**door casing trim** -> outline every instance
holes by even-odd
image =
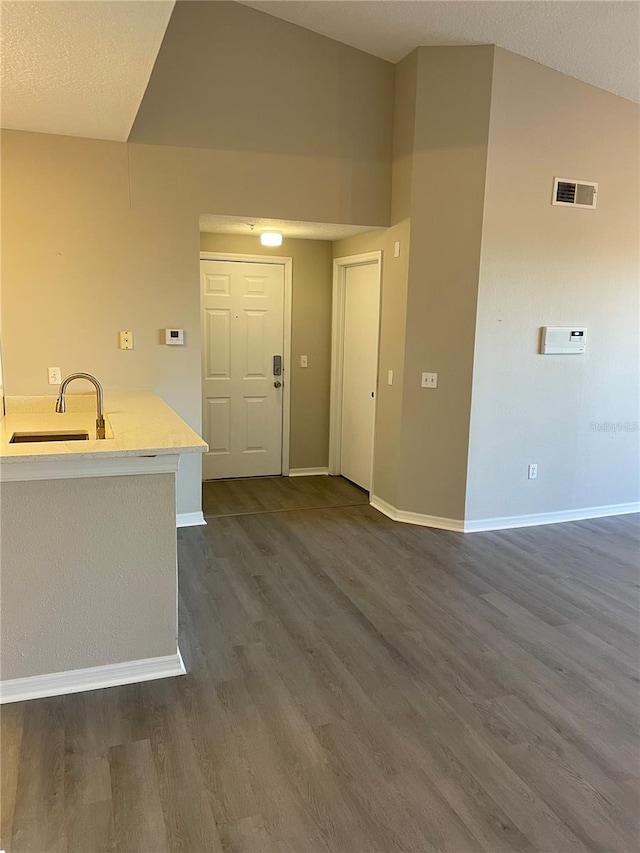
[[[293,261],[292,257],[212,252],[200,251],[200,260],[222,261],[244,263],[255,263],[279,265],[284,267],[284,303],[283,384],[282,439],[281,455],[282,475],[287,477],[289,473],[290,443],[291,357],[292,311],[292,273]],[[201,343],[200,363],[202,366],[202,358],[204,347],[204,339]],[[200,286],[200,314],[202,319],[202,290]],[[202,381],[200,393],[202,398]]]
[[[378,272],[378,283],[380,302],[382,301],[382,250],[333,259],[332,338],[331,353],[330,420],[329,455],[329,475],[339,475],[341,464],[341,436],[344,348],[346,272],[349,267],[376,263]],[[374,484],[373,479],[375,451],[375,424],[377,415],[378,395],[378,382],[375,389],[374,411],[374,430],[371,465],[370,486],[370,494],[374,493]],[[380,309],[379,314],[377,358],[376,374],[379,378],[380,336],[380,328],[382,313]]]

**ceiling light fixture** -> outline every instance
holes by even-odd
[[[281,233],[277,232],[263,232],[260,236],[260,241],[263,246],[272,247],[278,247],[282,245],[283,237]]]

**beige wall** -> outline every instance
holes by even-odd
[[[5,412],[5,405],[4,382],[4,372],[2,358],[2,342],[0,339],[0,419],[4,418]]]
[[[388,226],[390,213],[393,65],[235,3],[178,3],[138,120],[130,138],[158,144],[126,144],[8,131],[2,133],[2,300],[6,393],[13,395],[49,394],[46,367],[95,372],[108,388],[153,388],[196,430],[201,428],[198,216],[202,213],[377,226]],[[183,459],[178,478],[178,512],[196,512],[201,508],[199,458]],[[167,326],[184,327],[188,344],[182,349],[160,345],[159,330]],[[294,459],[320,458],[318,437],[308,443],[298,435]],[[201,15],[211,16],[204,50],[197,55],[182,38],[200,37]],[[123,328],[134,331],[135,349],[128,353],[117,350],[117,332]],[[267,83],[279,83],[277,99],[265,96]],[[194,67],[188,59],[203,61],[207,74]],[[158,96],[156,84],[161,77],[163,92]]]
[[[341,205],[343,222],[387,222],[390,201],[393,94],[393,66],[368,54],[235,2],[183,2],[176,5],[128,141],[212,149],[233,160],[243,159],[249,164],[261,160],[272,169],[271,181],[281,177],[280,197],[284,206],[286,196],[312,190],[301,182],[307,162],[316,164],[315,188]],[[261,178],[251,169],[242,178],[243,186]],[[264,215],[253,206],[243,207],[239,215]],[[318,211],[306,221],[334,221]],[[281,212],[278,217],[306,219]],[[244,187],[236,187],[240,202]],[[319,199],[308,199],[316,209]]]
[[[373,483],[373,493],[395,506],[397,490],[398,462],[400,450],[400,441],[407,289],[407,276],[410,248],[410,221],[403,221],[388,229],[352,237],[333,243],[333,253],[335,258],[377,251],[382,251],[382,282],[380,328],[378,389],[376,414]],[[395,241],[400,241],[400,257],[395,259],[393,249]],[[394,371],[394,381],[392,386],[387,385],[387,376],[389,369]]]
[[[4,483],[1,488],[2,577],[1,618],[2,680],[7,680],[177,654],[177,579],[173,474],[150,475]]]
[[[94,371],[109,387],[156,389],[196,430],[200,428],[199,214],[205,213],[366,225],[397,229],[338,243],[333,255],[384,248],[381,370],[394,369],[403,385],[380,386],[375,473],[375,491],[399,509],[448,518],[480,518],[636,500],[638,473],[632,456],[638,434],[590,432],[590,424],[638,421],[637,397],[637,106],[490,46],[421,48],[397,66],[393,155],[380,118],[389,107],[388,65],[354,51],[339,61],[339,111],[318,107],[330,125],[315,146],[304,120],[309,110],[292,95],[295,139],[270,129],[263,144],[246,143],[247,130],[239,117],[228,146],[205,125],[190,129],[215,149],[113,143],[13,132],[3,133],[3,327],[6,392],[11,395],[48,393],[46,367]],[[590,326],[588,356],[569,362],[536,355],[538,326],[576,322]],[[597,211],[570,211],[548,204],[553,175],[599,180],[600,193]],[[329,77],[339,51],[321,38],[312,44],[295,27],[275,33],[290,52],[300,47],[300,79],[322,67]],[[189,459],[179,474],[179,512],[199,510],[199,459]],[[156,93],[136,132],[172,139]],[[299,434],[292,459],[301,467],[316,467],[322,440]],[[158,332],[168,324],[185,327],[188,345],[182,350],[160,346]],[[134,330],[134,352],[117,350],[117,330]],[[436,392],[419,388],[422,370],[440,374]],[[532,484],[522,478],[528,461],[540,464],[540,478]],[[297,384],[298,400],[317,400],[315,386]],[[235,92],[238,115],[250,88],[245,79]],[[410,250],[393,260],[391,247],[396,234]],[[222,4],[220,13],[229,27],[235,13]],[[395,182],[391,220],[389,181],[392,164]],[[377,138],[368,148],[360,143],[369,131]],[[363,92],[376,103],[360,110]]]
[[[202,251],[257,255],[291,257],[293,262],[291,367],[290,468],[326,467],[328,463],[329,417],[329,400],[331,352],[332,258],[331,243],[317,240],[285,239],[278,249],[269,249],[261,246],[257,236],[244,236],[201,233],[200,246]],[[299,358],[303,353],[308,356],[308,368],[299,368]]]
[[[474,376],[473,407],[466,516],[472,520],[623,504],[639,500],[638,442],[639,400],[639,253],[639,106],[498,48],[494,72]],[[539,355],[540,326],[573,324],[588,326],[587,353],[580,356]],[[570,209],[550,205],[554,176],[599,181],[597,210]],[[538,463],[538,480],[527,480],[527,463]],[[592,424],[624,425],[617,432],[593,430]]]
[[[379,365],[372,493],[393,506],[397,505],[405,358],[408,284],[411,226],[410,214],[413,189],[413,163],[416,111],[418,51],[414,52],[395,66],[392,165],[393,180],[392,193],[392,227],[338,241],[333,244],[334,258],[377,251],[382,251],[382,282],[380,324]],[[394,245],[397,240],[400,244],[400,257],[394,258]],[[389,386],[387,380],[388,370],[393,370],[394,378],[393,385]]]
[[[347,224],[387,225],[388,173],[381,174],[361,192],[350,178],[346,161],[311,156],[298,158],[252,152],[221,152],[150,145],[136,145],[7,131],[2,133],[2,313],[6,392],[10,395],[48,394],[47,366],[59,366],[64,374],[78,369],[93,372],[110,388],[151,388],[158,393],[197,431],[201,426],[200,379],[199,258],[199,214],[237,214]],[[200,509],[200,459],[183,459],[178,478],[178,512],[195,512]],[[159,331],[169,325],[185,328],[187,344],[183,349],[160,345]],[[117,332],[125,329],[134,331],[134,351],[117,349]],[[355,208],[363,218],[356,221],[350,215]]]
[[[63,374],[81,370],[95,374],[108,389],[153,389],[195,429],[200,431],[200,383],[198,261],[199,245],[197,214],[177,198],[175,205],[156,203],[155,195],[138,183],[135,164],[130,172],[136,198],[129,201],[126,144],[26,133],[6,132],[2,134],[2,313],[6,392],[8,396],[52,394],[47,378],[47,366],[59,366]],[[178,483],[178,512],[195,512],[200,509],[200,459],[185,457],[181,462]],[[184,327],[188,344],[180,349],[160,345],[160,330],[168,326]],[[118,330],[134,331],[134,350],[118,350]]]
[[[493,46],[473,47],[419,48],[417,54],[416,112],[411,183],[411,253],[409,265],[404,382],[397,504],[398,509],[439,517],[461,519],[464,513],[469,423],[477,293],[480,259],[493,58]],[[438,389],[429,391],[420,387],[422,371],[438,372]]]
[[[395,66],[394,107],[394,129],[392,153],[392,190],[391,223],[395,224],[410,217],[413,192],[413,161],[415,140],[417,103],[418,61],[419,51],[415,50]]]

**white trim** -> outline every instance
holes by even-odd
[[[187,672],[178,648],[176,654],[106,665],[8,680],[0,682],[0,704],[68,694],[182,675]]]
[[[329,473],[338,476],[341,472],[340,456],[341,452],[342,396],[344,345],[345,299],[346,271],[348,267],[377,263],[379,296],[382,301],[382,251],[371,252],[334,259],[333,266],[332,335],[330,401]],[[379,374],[380,329],[381,310],[379,310],[379,318],[376,376]],[[375,442],[375,425],[372,452],[370,482],[370,491],[373,492],[373,466]],[[374,423],[377,415],[378,393],[378,382],[375,390]]]
[[[398,509],[377,496],[371,496],[370,505],[394,521],[422,526],[467,533],[484,532],[560,523],[616,516],[640,512],[640,501],[622,504],[517,516],[492,518],[473,521],[430,516]]]
[[[413,524],[414,525],[447,530],[457,532],[463,532],[463,523],[461,520],[442,517],[437,517],[401,510],[398,509],[382,499],[376,496],[371,496],[370,505],[388,517],[397,522]]]
[[[629,503],[551,512],[507,517],[499,517],[486,519],[465,521],[464,532],[477,532],[535,526],[608,517],[636,513],[640,513],[640,502],[631,502]]]
[[[296,477],[318,475],[328,475],[329,471],[328,467],[314,467],[310,468],[300,468],[290,469],[288,476],[292,477]]]
[[[73,454],[68,454],[64,458],[52,459],[46,458],[0,464],[0,482],[17,482],[41,480],[106,477],[145,474],[174,473],[178,470],[179,454],[172,453],[163,455],[135,456],[125,456],[99,455],[74,458]]]
[[[207,523],[201,510],[197,512],[183,513],[178,513],[176,517],[176,527],[179,528],[197,526],[206,525]]]
[[[292,299],[293,276],[292,272],[293,262],[292,257],[266,255],[238,254],[200,251],[200,260],[225,261],[244,263],[259,263],[279,265],[284,266],[284,304],[283,379],[282,445],[282,475],[286,477],[289,473],[290,439],[291,375]],[[202,294],[200,290],[200,297],[202,301]],[[202,303],[200,309],[202,316]]]

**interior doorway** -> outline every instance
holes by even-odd
[[[375,418],[378,387],[378,362],[381,284],[381,251],[336,259],[334,265],[330,454],[330,473],[342,475],[367,491],[372,491]]]
[[[203,480],[289,474],[290,356],[292,263],[290,258],[268,256],[236,255],[202,252],[200,261],[201,275],[203,436],[209,445],[209,452],[203,456]]]

